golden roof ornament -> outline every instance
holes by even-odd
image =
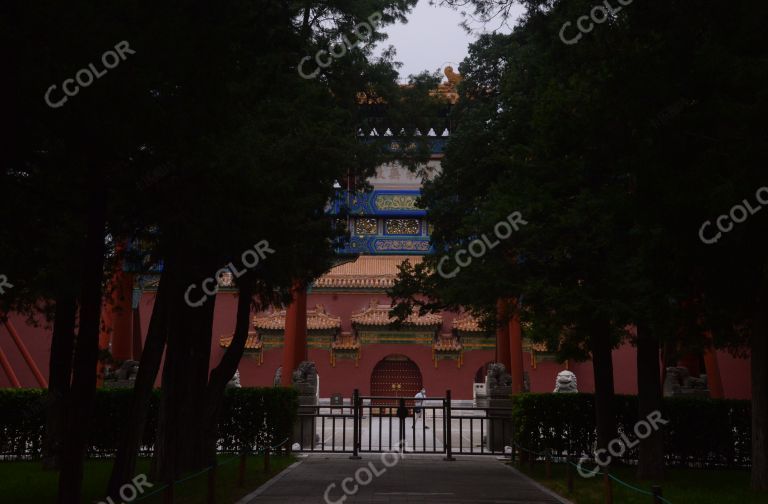
[[[459,84],[462,80],[462,76],[454,71],[453,67],[449,65],[444,69],[444,73],[448,81],[448,85],[451,87],[454,87]]]

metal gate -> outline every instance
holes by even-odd
[[[297,434],[304,443],[300,443],[302,452],[328,452],[349,453],[355,457],[362,453],[378,453],[403,450],[408,453],[445,454],[449,461],[454,454],[471,455],[505,455],[505,447],[513,446],[513,426],[512,409],[499,407],[452,406],[450,389],[444,397],[428,397],[418,400],[412,397],[362,396],[355,390],[353,397],[341,405],[300,406]],[[382,401],[387,401],[387,408],[382,407]]]

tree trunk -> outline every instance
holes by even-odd
[[[662,387],[660,377],[659,350],[660,352],[659,340],[646,324],[639,323],[637,327],[637,362],[639,419],[643,419],[653,412],[662,410]],[[659,480],[664,478],[664,457],[663,430],[655,430],[648,438],[640,440],[637,478],[643,480]]]
[[[510,317],[508,323],[510,362],[509,372],[512,377],[512,394],[520,394],[525,392],[525,378],[523,352],[522,330],[520,322],[520,313],[517,299],[508,300],[508,305],[510,309]]]
[[[168,340],[164,362],[157,436],[152,473],[156,480],[166,482],[179,478],[184,472],[199,469],[205,466],[204,435],[204,405],[201,400],[206,391],[210,361],[210,352],[215,296],[210,296],[201,307],[191,307],[186,304],[184,294],[187,285],[194,283],[199,286],[204,277],[187,275],[178,277],[178,285],[184,285],[180,294],[171,298]],[[215,264],[207,271],[216,271]],[[201,259],[197,264],[205,264]]]
[[[138,306],[132,309],[133,313],[132,332],[132,359],[139,361],[142,357],[142,346],[143,346],[141,334],[141,322],[140,307]],[[151,325],[151,318],[150,323]]]
[[[612,344],[609,324],[604,321],[598,321],[592,325],[591,344],[592,359],[595,387],[595,407],[598,448],[607,448],[608,443],[617,437],[616,421],[614,403],[614,384],[612,358]]]
[[[77,308],[76,296],[67,294],[57,296],[49,365],[49,383],[46,401],[46,426],[43,444],[42,464],[45,469],[58,469],[61,465],[61,454],[66,433],[66,400],[69,394],[72,369],[72,361],[75,339],[75,331]]]
[[[123,433],[111,474],[108,489],[108,496],[116,498],[121,486],[130,481],[136,476],[135,471],[137,457],[143,438],[151,398],[155,382],[161,363],[168,332],[168,318],[167,314],[169,301],[168,271],[172,266],[171,261],[166,261],[160,280],[156,297],[134,387],[131,408],[122,425]]]
[[[764,291],[759,297],[752,324],[751,366],[752,394],[752,457],[751,486],[753,490],[768,491],[768,319],[768,295]]]
[[[83,261],[79,329],[74,354],[72,383],[69,400],[67,404],[67,433],[62,454],[62,467],[59,479],[58,504],[80,504],[81,496],[84,460],[88,437],[88,427],[91,421],[97,381],[96,370],[98,359],[100,324],[102,301],[102,288],[105,248],[105,206],[104,195],[97,190],[94,196],[94,202],[90,205]]]
[[[511,361],[509,329],[509,307],[506,300],[499,298],[496,305],[497,313],[496,346],[496,362],[503,364],[506,370],[510,372],[511,366]]]
[[[211,371],[205,399],[205,447],[207,454],[207,460],[210,465],[214,462],[216,453],[216,442],[218,438],[218,419],[227,383],[232,379],[242,358],[247,340],[250,323],[250,310],[253,292],[251,285],[246,282],[240,288],[236,318],[236,326],[233,339],[217,367]]]

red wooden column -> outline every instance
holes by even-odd
[[[508,309],[507,302],[500,298],[497,302],[497,321],[498,321],[496,337],[496,362],[503,364],[507,370],[511,370],[510,349],[510,337],[509,330],[510,326],[508,322]]]
[[[109,298],[102,298],[101,314],[100,319],[100,327],[98,343],[99,352],[109,349],[113,319],[112,305]],[[102,387],[104,382],[105,366],[100,358],[96,365],[97,383],[97,387]]]
[[[284,386],[291,386],[291,382],[292,372],[297,368],[299,363],[307,359],[307,328],[306,319],[307,297],[306,288],[297,281],[293,288],[293,301],[287,308],[285,325],[283,362],[281,374],[281,384]]]
[[[110,291],[106,293],[102,303],[100,332],[99,337],[99,350],[110,349],[112,358],[119,361],[133,359],[132,346],[132,320],[133,316],[132,303],[133,274],[123,271],[123,259],[126,245],[119,243],[115,249],[117,259],[114,272],[110,281]],[[103,365],[100,361],[97,365],[97,383],[99,387],[103,384]]]
[[[509,307],[512,312],[508,322],[509,330],[510,365],[509,370],[512,377],[512,390],[513,394],[519,394],[524,392],[523,344],[519,313],[516,300],[510,300]]]
[[[120,360],[128,360],[133,358],[132,346],[132,326],[133,312],[132,308],[133,274],[122,271],[118,271],[115,275],[114,279],[115,283],[115,288],[112,294],[111,310],[112,312],[112,354],[115,359]]]
[[[307,340],[307,292],[305,286],[299,286],[295,289],[296,295],[295,299],[296,311],[296,335],[294,349],[294,358],[295,364],[294,369],[303,361],[308,359]]]
[[[142,338],[141,321],[139,304],[136,308],[133,308],[132,329],[132,360],[140,361],[142,353]],[[140,296],[139,301],[140,303]]]
[[[707,383],[710,393],[710,397],[716,399],[724,399],[724,392],[719,367],[716,350],[713,344],[713,334],[708,330],[705,334],[705,338],[709,344],[705,348],[703,356],[706,370]]]

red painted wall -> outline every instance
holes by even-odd
[[[465,353],[464,362],[459,370],[454,360],[440,360],[436,370],[431,357],[431,349],[424,345],[377,345],[363,346],[359,367],[355,367],[354,360],[338,360],[335,368],[330,366],[329,351],[322,349],[310,349],[310,359],[315,361],[320,377],[321,395],[328,398],[333,392],[349,396],[356,387],[363,394],[369,393],[371,372],[378,362],[389,355],[397,354],[407,356],[419,366],[425,388],[430,395],[441,395],[449,388],[456,399],[468,399],[472,397],[472,384],[477,370],[485,364],[494,360],[494,351],[474,351]],[[350,315],[366,307],[372,298],[383,304],[389,302],[385,294],[357,293],[314,293],[308,295],[308,308],[313,309],[316,304],[323,304],[330,315],[342,316],[342,331],[351,332]],[[725,352],[717,352],[726,398],[750,399],[750,358],[736,358]],[[27,323],[26,318],[12,313],[10,318],[43,373],[47,379],[51,336],[51,327],[41,321],[35,326]],[[282,349],[265,351],[263,364],[259,366],[252,355],[246,355],[240,364],[241,383],[245,386],[272,386],[275,371],[282,363]],[[235,325],[236,297],[229,292],[217,296],[210,361],[212,367],[218,363],[224,351],[219,345],[220,336],[232,334]],[[636,394],[636,352],[631,345],[625,344],[613,352],[615,388],[617,393]],[[534,392],[552,392],[558,372],[566,369],[566,365],[549,361],[539,362],[533,370],[530,353],[524,353],[524,366]],[[0,347],[5,351],[23,387],[37,387],[37,382],[4,327],[0,326]],[[580,391],[589,392],[595,390],[591,362],[569,362],[568,368],[576,374]],[[146,335],[155,297],[155,293],[145,293],[140,301],[142,335]],[[442,333],[450,332],[454,314],[445,312]],[[0,387],[10,387],[9,379],[0,370]]]
[[[749,357],[743,358],[737,358],[724,351],[717,351],[717,357],[720,371],[724,394],[725,397],[731,399],[751,399],[751,360]]]
[[[321,396],[328,397],[333,393],[341,393],[348,397],[356,387],[362,395],[370,392],[370,378],[374,367],[381,359],[394,354],[407,356],[419,366],[424,384],[428,394],[442,395],[446,389],[451,389],[454,399],[471,399],[474,377],[478,369],[494,359],[494,351],[473,351],[465,353],[464,365],[458,370],[455,361],[443,360],[438,362],[438,370],[434,367],[430,347],[411,345],[365,345],[361,352],[361,358],[357,369],[352,360],[338,360],[335,368],[331,368],[329,352],[325,350],[310,349],[310,359],[315,361],[320,377]],[[310,293],[308,297],[308,308],[313,309],[316,304],[323,304],[329,314],[342,317],[342,332],[351,331],[350,315],[366,307],[372,298],[383,304],[388,302],[386,295],[366,293]],[[615,391],[621,394],[635,394],[637,389],[635,348],[627,344],[613,352]],[[282,361],[281,348],[264,352],[264,364],[258,366],[253,358],[244,360],[240,367],[242,385],[271,385],[275,371]],[[565,364],[548,361],[538,363],[536,369],[532,369],[531,353],[524,353],[524,369],[528,373],[532,392],[552,392],[557,374],[566,368]],[[579,390],[586,392],[594,392],[594,382],[591,362],[570,362],[568,368],[577,375]],[[450,332],[455,313],[444,313],[443,333]]]

